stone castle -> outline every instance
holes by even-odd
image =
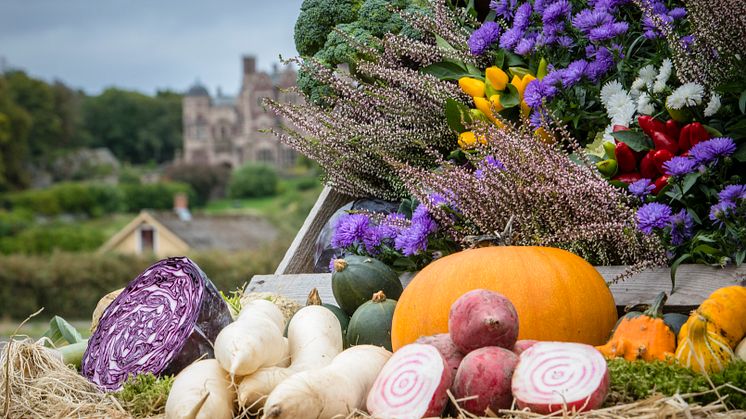
[[[211,97],[206,88],[198,83],[192,86],[183,98],[183,162],[193,164],[222,165],[236,168],[248,162],[266,163],[282,169],[294,165],[296,157],[295,151],[280,143],[274,135],[259,131],[265,129],[276,128],[289,123],[263,109],[261,99],[267,97],[286,103],[297,103],[303,99],[297,94],[286,90],[296,85],[296,73],[290,66],[280,71],[276,64],[271,74],[256,71],[256,58],[249,56],[243,56],[243,66],[242,85],[237,97],[223,95],[219,89],[216,97]]]

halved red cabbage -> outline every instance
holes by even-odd
[[[149,372],[156,374],[175,374],[201,356],[214,357],[212,344],[220,330],[232,321],[229,309],[213,284],[195,263],[185,256],[160,260],[129,283],[119,296],[108,306],[101,318],[98,327],[90,338],[82,363],[82,375],[103,389],[111,391],[119,390],[130,375]]]

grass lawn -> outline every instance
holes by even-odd
[[[45,320],[36,320],[32,319],[25,323],[18,331],[17,335],[22,336],[27,336],[35,340],[40,338],[45,333],[49,326],[49,321]],[[0,320],[0,342],[8,340],[21,323],[21,320]],[[91,324],[89,319],[80,319],[78,320],[68,320],[81,334],[85,338],[89,337],[91,333],[89,329]]]

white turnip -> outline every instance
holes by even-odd
[[[179,373],[175,378],[165,406],[165,419],[232,419],[235,395],[228,374],[223,370],[215,359],[207,359],[198,361],[188,366]]]

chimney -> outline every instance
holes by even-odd
[[[188,206],[188,195],[182,192],[174,195],[174,201],[173,208],[176,213],[182,221],[191,221],[191,215]]]
[[[243,69],[244,75],[254,74],[256,70],[256,58],[253,56],[244,56],[243,59]]]

